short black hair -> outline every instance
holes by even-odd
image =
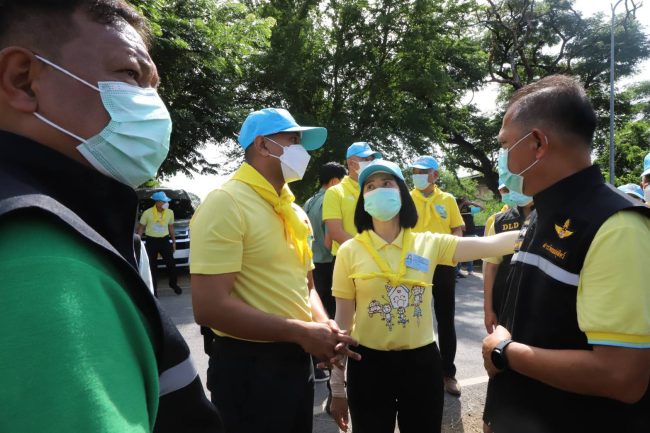
[[[404,181],[398,178],[394,177],[397,183],[400,193],[402,205],[399,214],[399,223],[402,228],[413,228],[417,224],[418,218],[417,210],[410,194],[407,186]],[[356,207],[354,217],[354,222],[358,232],[361,233],[366,230],[373,230],[372,216],[365,210],[364,206],[363,185],[360,185],[361,192]]]
[[[334,178],[341,179],[347,174],[346,170],[344,166],[336,162],[328,162],[320,167],[319,174],[319,179],[321,186],[327,184],[330,180]]]
[[[574,78],[563,75],[551,75],[523,87],[515,92],[509,101],[508,110],[512,109],[512,122],[517,122],[532,128],[536,124],[542,123],[551,128],[577,136],[588,146],[592,145],[594,133],[597,125],[597,117],[592,105],[582,85]]]
[[[151,32],[146,20],[140,13],[124,0],[0,0],[0,49],[23,42],[29,42],[37,49],[45,49],[50,48],[52,56],[59,52],[57,48],[72,38],[77,34],[77,30],[73,24],[72,16],[78,9],[84,9],[90,18],[98,23],[115,26],[127,24],[133,27],[140,35],[148,47],[150,43]]]

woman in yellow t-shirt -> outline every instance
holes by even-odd
[[[332,289],[337,305],[336,320],[342,330],[350,330],[353,337],[359,341],[358,351],[362,357],[361,361],[350,360],[347,366],[348,383],[346,392],[343,369],[334,367],[331,381],[333,398],[330,410],[339,427],[346,431],[348,426],[348,404],[355,433],[393,433],[397,419],[401,433],[440,432],[444,397],[441,361],[433,330],[432,291],[427,289],[437,264],[453,265],[457,262],[512,253],[517,233],[512,232],[486,238],[461,238],[451,235],[411,232],[417,221],[417,213],[400,169],[395,163],[376,159],[359,174],[361,193],[356,207],[354,221],[359,233],[340,247],[335,264]]]

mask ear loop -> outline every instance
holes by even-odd
[[[81,78],[61,67],[44,58],[37,54],[34,54],[36,58],[50,66],[63,73],[82,83],[91,88],[99,92],[100,90],[98,87]]]

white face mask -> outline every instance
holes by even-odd
[[[169,207],[169,202],[168,204],[167,202],[163,204],[162,207],[164,209],[168,209]]]
[[[279,157],[272,154],[268,155],[280,160],[283,176],[286,183],[297,181],[302,179],[311,158],[309,154],[301,144],[294,144],[287,147],[281,145],[275,141],[267,137],[263,137],[266,139],[281,147],[284,151]]]
[[[356,171],[358,176],[372,161],[357,161],[358,167],[359,168]]]

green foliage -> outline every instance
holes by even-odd
[[[217,2],[210,0],[134,0],[133,4],[139,8],[151,22],[153,37],[151,53],[157,65],[161,77],[160,92],[169,107],[174,125],[169,156],[163,165],[160,174],[169,175],[180,171],[189,174],[191,170],[213,172],[215,167],[207,162],[200,151],[208,143],[221,142],[233,137],[233,132],[238,131],[241,120],[247,111],[244,70],[250,67],[251,57],[267,47],[274,22],[273,18],[259,18],[242,4],[234,2]]]
[[[640,184],[640,176],[643,170],[643,161],[644,157],[650,150],[650,121],[641,120],[628,123],[620,130],[617,133],[615,137],[615,156],[614,160],[616,184],[618,186],[628,183]],[[609,179],[609,149],[607,148],[600,156],[597,161],[604,172],[606,179]]]
[[[469,200],[473,200],[477,198],[478,184],[476,180],[467,177],[460,179],[454,172],[442,169],[440,172],[440,177],[438,181],[438,185],[442,190],[451,194],[456,198],[467,197]]]

